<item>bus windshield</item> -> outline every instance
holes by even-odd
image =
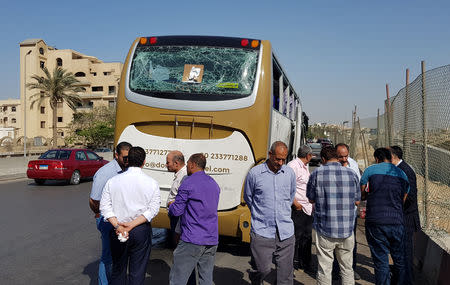
[[[131,91],[153,97],[187,100],[225,100],[241,98],[248,96],[252,93],[256,76],[259,50],[223,47],[181,46],[141,46],[137,45],[131,65],[129,87]]]

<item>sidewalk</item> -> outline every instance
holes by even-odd
[[[38,158],[38,156],[33,156],[25,157],[22,156],[18,157],[0,157],[0,181],[10,180],[13,179],[26,178],[26,174],[28,162]]]
[[[26,173],[29,160],[34,160],[38,158],[38,154],[26,157],[21,156],[11,157],[0,157],[0,181],[13,180],[15,179],[26,178]],[[97,153],[98,155],[103,157],[106,160],[111,161],[113,157],[113,152],[108,152],[106,153]]]

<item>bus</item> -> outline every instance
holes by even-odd
[[[170,228],[166,205],[166,201],[174,175],[166,170],[166,155],[172,150],[180,150],[187,160],[191,154],[202,152],[207,159],[206,173],[214,178],[221,188],[218,210],[220,235],[237,237],[249,243],[250,223],[250,212],[243,199],[243,187],[248,169],[266,160],[269,146],[278,139],[288,144],[290,159],[294,156],[297,149],[303,142],[302,108],[300,99],[274,54],[270,41],[246,38],[203,36],[152,36],[138,38],[133,42],[126,59],[122,73],[116,107],[115,144],[125,140],[146,150],[145,172],[159,182],[161,194],[161,207],[159,213],[152,221],[152,227]]]

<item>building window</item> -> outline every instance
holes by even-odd
[[[108,76],[111,75],[111,72],[103,72],[104,76]]]
[[[91,72],[92,77],[93,76],[97,76],[97,73],[95,72]]]
[[[8,121],[8,117],[4,117],[3,120],[4,123],[7,123]]]
[[[40,123],[40,127],[43,128],[45,128],[45,121],[41,121]]]
[[[64,132],[60,131],[59,133],[58,131],[58,136],[60,137],[64,137]]]
[[[57,66],[60,67],[63,65],[62,59],[61,58],[57,58],[56,61]]]
[[[75,77],[84,77],[87,75],[83,72],[77,72],[76,74],[75,72]]]
[[[44,54],[44,50],[41,46],[39,49],[39,52],[42,56]]]
[[[57,121],[59,122],[63,122],[63,117],[57,117]]]
[[[42,70],[45,66],[45,62],[44,61],[40,61],[40,67]]]
[[[99,92],[103,91],[103,86],[93,86],[92,89],[93,92]]]
[[[11,121],[14,125],[16,123],[16,119],[14,118],[12,118]]]
[[[115,88],[115,86],[109,86],[108,89],[108,94],[110,95],[114,95],[116,93]]]
[[[4,106],[3,109],[4,112],[6,112],[8,108],[7,106]]]
[[[94,104],[92,101],[89,101],[88,106],[92,108]]]
[[[16,107],[14,106],[11,107],[11,112],[16,112]]]
[[[41,114],[45,114],[45,107],[43,106],[40,107],[40,112]]]
[[[111,108],[115,107],[115,101],[108,101],[108,106]]]

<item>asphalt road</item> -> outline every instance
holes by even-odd
[[[98,260],[100,253],[100,241],[94,218],[88,206],[88,197],[92,182],[88,181],[83,182],[79,185],[66,185],[65,183],[49,182],[42,186],[36,185],[33,180],[29,179],[7,183],[0,183],[0,197],[3,205],[0,211],[0,223],[2,227],[2,233],[0,237],[0,284],[97,284],[97,277]],[[215,278],[215,284],[250,284],[245,270],[249,267],[249,250],[248,245],[239,243],[234,239],[221,239],[221,247],[216,257]],[[146,278],[147,284],[168,284],[168,279],[172,257],[172,250],[165,248],[153,248]]]
[[[2,204],[0,215],[1,232],[0,237],[0,284],[97,284],[97,272],[100,253],[100,241],[94,218],[88,206],[88,198],[92,182],[86,180],[79,185],[66,185],[65,183],[49,182],[42,186],[35,185],[33,180],[26,179],[10,182],[0,182],[0,200]],[[235,239],[221,237],[214,270],[214,283],[219,284],[250,284],[247,271],[250,267],[249,263],[250,257],[248,244],[243,244]],[[168,284],[169,273],[172,262],[172,250],[165,248],[152,248],[145,284]],[[362,264],[359,270],[363,278],[358,284],[370,284],[373,280],[373,271],[370,260],[367,256],[368,250],[362,233],[358,235],[359,242],[358,251],[363,250],[363,254],[359,254],[358,262]],[[315,279],[301,271],[295,271],[296,276],[294,284],[315,284]],[[273,280],[275,276],[274,270],[267,280]],[[313,260],[315,261],[315,250],[313,245]]]
[[[95,279],[96,270],[100,250],[99,241],[94,219],[88,207],[88,196],[91,182],[85,182],[79,185],[66,185],[62,183],[50,183],[43,186],[35,185],[33,180],[23,180],[18,182],[0,184],[0,196],[3,205],[0,210],[0,225],[2,225],[2,233],[0,237],[0,269],[0,283],[6,284],[88,284]]]

